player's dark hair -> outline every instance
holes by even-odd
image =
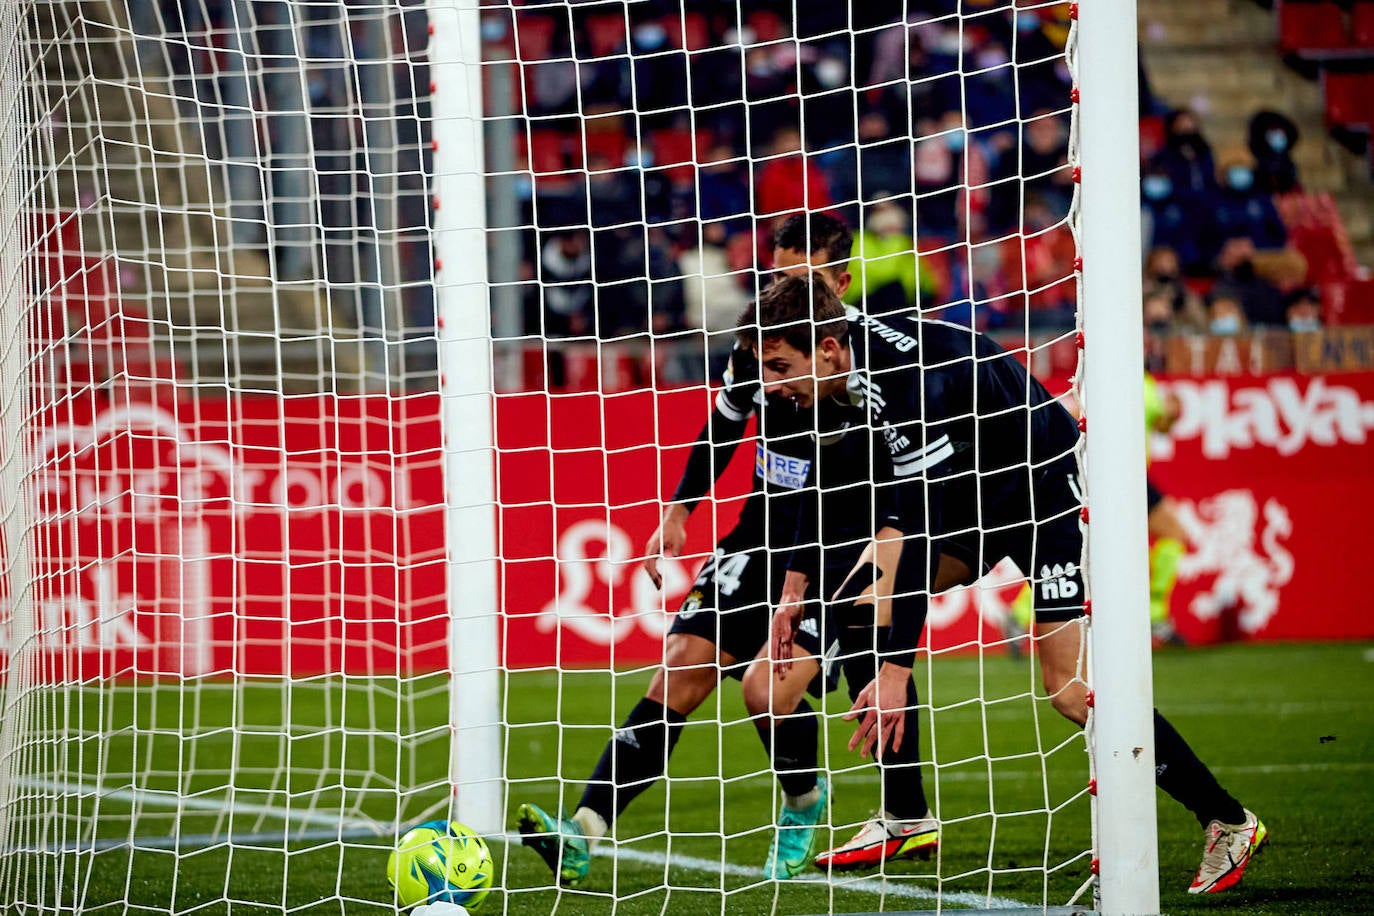
[[[774,247],[812,254],[819,251],[824,255],[826,266],[838,272],[846,270],[852,253],[853,237],[851,230],[841,221],[824,213],[798,213],[786,219],[776,231],[773,240]]]
[[[756,302],[747,306],[737,321],[738,338],[743,345],[756,349],[760,339],[779,339],[806,355],[812,354],[816,343],[828,337],[835,338],[841,345],[847,342],[849,327],[845,306],[826,282],[812,272],[805,275],[781,277],[762,291]]]

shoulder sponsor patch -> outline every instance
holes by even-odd
[[[769,450],[760,442],[756,448],[756,475],[775,485],[788,489],[800,489],[805,486],[811,467],[811,460],[783,455]]]

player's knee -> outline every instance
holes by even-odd
[[[1071,673],[1056,672],[1047,670],[1044,674],[1044,686],[1054,708],[1063,716],[1081,727],[1086,724],[1087,719],[1086,684]]]
[[[769,716],[788,714],[796,709],[797,699],[784,683],[772,677],[769,664],[751,666],[742,682],[742,690],[746,709],[751,716]]]

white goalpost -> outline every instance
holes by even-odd
[[[387,853],[412,826],[448,818],[487,837],[498,869],[480,913],[1159,912],[1141,429],[1134,9],[1034,3],[448,0],[298,3],[291,0],[25,0],[0,13],[0,498],[0,901],[22,914],[392,913],[403,908],[386,876]],[[996,556],[978,582],[934,595],[916,661],[921,775],[941,840],[934,855],[847,874],[808,867],[787,881],[761,871],[784,802],[737,681],[724,675],[589,856],[586,880],[564,887],[515,830],[525,805],[573,816],[603,752],[640,740],[628,717],[648,691],[673,628],[710,604],[704,569],[727,597],[749,568],[725,538],[742,516],[777,511],[754,485],[777,476],[757,419],[710,460],[715,487],[699,503],[674,491],[720,391],[740,310],[774,279],[773,232],[802,213],[828,214],[854,233],[847,304],[878,317],[908,308],[956,326],[987,334],[1084,418],[1077,452],[1085,480],[1089,727],[1067,723],[1046,697],[1020,594],[1026,582],[1056,587],[1075,571],[1022,569]],[[850,750],[844,688],[816,697],[819,769],[830,785],[813,853],[844,843],[886,804],[878,769]],[[659,588],[642,568],[666,505],[693,502],[684,548],[658,556]],[[755,543],[773,601],[789,544]],[[1005,543],[1005,530],[978,522],[974,543]]]

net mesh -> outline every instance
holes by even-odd
[[[466,440],[441,424],[439,342],[445,333],[490,338],[500,615],[501,812],[509,830],[522,803],[571,813],[602,749],[648,686],[674,613],[739,513],[754,475],[752,439],[692,518],[683,555],[661,558],[662,590],[639,568],[645,548],[715,397],[740,311],[771,277],[773,230],[804,209],[832,214],[856,231],[849,301],[878,316],[905,307],[988,332],[1060,391],[1077,365],[1067,4],[710,2],[490,3],[480,9],[486,202],[436,199],[434,125],[449,89],[430,72],[432,33],[467,22],[417,3],[42,1],[5,12],[5,301],[0,320],[6,647],[0,737],[0,881],[28,911],[222,912],[242,902],[270,912],[358,912],[395,906],[384,854],[408,826],[448,814],[464,751],[463,694],[450,695],[447,573],[452,556],[443,506],[462,499],[465,481],[445,480],[444,456]],[[1011,607],[1028,571],[1003,562],[975,585],[935,597],[918,671],[927,794],[944,831],[938,856],[854,877],[811,873],[779,885],[760,874],[781,800],[737,686],[726,680],[688,721],[667,775],[630,807],[592,857],[591,879],[578,891],[559,891],[536,854],[494,834],[498,893],[483,906],[510,911],[766,910],[859,912],[1066,903],[1089,876],[1089,813],[1084,737],[1049,709]],[[486,226],[491,328],[436,329],[435,292],[455,266],[431,241],[439,217]],[[849,752],[843,693],[823,702],[821,759],[833,789],[818,847],[844,842],[880,805],[876,770]]]

